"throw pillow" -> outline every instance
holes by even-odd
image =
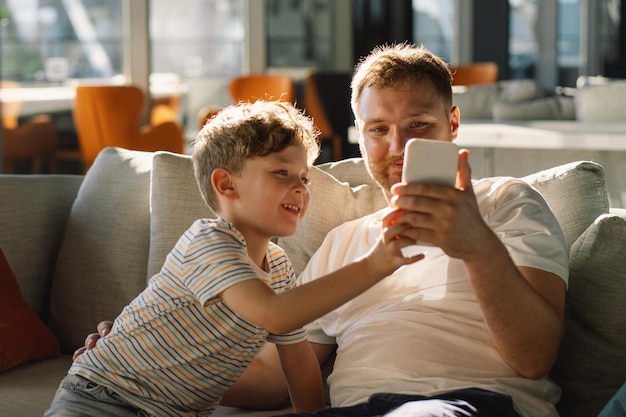
[[[292,262],[296,273],[300,274],[329,231],[333,228],[347,221],[367,215],[388,205],[381,189],[370,177],[361,158],[356,158],[315,166],[310,175],[311,183],[310,187],[311,201],[308,211],[294,235],[278,239],[278,244],[286,251]],[[328,173],[329,171],[339,177],[344,176],[348,182]]]
[[[147,273],[149,277],[159,272],[168,254],[181,236],[191,225],[196,219],[216,217],[214,213],[206,204],[202,198],[193,171],[193,167],[190,156],[165,152],[158,152],[154,154],[151,184],[151,218],[150,222],[151,238]]]
[[[626,271],[622,268],[626,261],[626,220],[614,215],[606,214],[601,216],[575,241],[570,250],[570,273],[565,322],[565,336],[558,359],[551,375],[563,390],[562,397],[558,405],[560,415],[569,417],[597,415],[611,397],[626,380],[626,303]]]
[[[344,222],[370,213],[386,205],[386,201],[380,188],[372,182],[360,157],[313,167],[310,177],[311,204],[295,235],[278,239],[277,243],[284,249],[294,265],[296,273],[300,273],[329,230]],[[194,176],[190,156],[158,151],[154,157],[154,163],[152,175],[151,208],[152,214],[150,255],[148,271],[150,275],[159,271],[167,255],[183,232],[198,218],[214,216],[200,196]],[[326,171],[345,176],[352,184],[338,180]],[[177,198],[170,198],[174,191]]]
[[[1,249],[0,250],[0,372],[25,362],[48,358],[59,354],[59,342],[29,305],[24,301],[17,281]]]
[[[86,175],[72,207],[57,260],[51,291],[51,327],[60,340],[62,352],[70,353],[84,344],[85,336],[94,331],[99,320],[112,320],[120,313],[122,308],[145,288],[150,237],[150,209],[149,204],[150,174],[153,154],[149,152],[132,151],[119,148],[105,148],[98,156]]]
[[[551,168],[522,178],[536,188],[546,200],[558,220],[564,235],[567,247],[570,247],[573,243],[599,215],[608,212],[609,208],[608,196],[605,186],[605,176],[602,167],[597,163],[586,161],[578,161]]]

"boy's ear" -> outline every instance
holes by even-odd
[[[236,193],[234,182],[232,179],[232,174],[228,171],[222,168],[217,168],[212,172],[211,177],[211,182],[214,189],[217,195],[227,197],[235,195]]]

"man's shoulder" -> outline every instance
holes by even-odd
[[[533,186],[519,178],[502,176],[503,177],[489,177],[473,181],[473,188],[479,205],[485,209],[489,207],[493,208],[505,202],[513,200],[517,200],[521,203],[521,199],[543,203],[544,199],[541,195]]]

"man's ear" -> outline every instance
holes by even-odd
[[[458,106],[453,106],[451,110],[450,121],[451,129],[453,140],[457,138],[458,133],[458,129],[460,124],[461,115]]]
[[[232,178],[232,174],[228,171],[222,168],[217,168],[212,172],[211,177],[211,183],[215,191],[218,196],[230,197],[236,194],[235,184]]]

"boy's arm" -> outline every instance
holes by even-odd
[[[401,248],[414,244],[415,240],[404,237],[403,233],[410,227],[403,223],[401,215],[394,219],[394,224],[384,224],[383,233],[373,248],[364,256],[345,266],[313,281],[278,294],[266,283],[259,279],[248,279],[229,286],[221,294],[222,300],[233,310],[242,317],[274,334],[285,334],[305,325],[324,315],[365,291],[400,267],[423,259],[423,254],[404,258]],[[393,217],[389,214],[386,218]]]
[[[324,407],[324,400],[323,387],[320,368],[318,361],[308,341],[285,345],[277,345],[278,352],[281,364],[287,383],[292,404],[295,412],[299,413],[304,412],[311,412]]]

